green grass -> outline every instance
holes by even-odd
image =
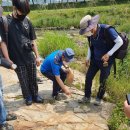
[[[127,125],[129,125],[129,121],[125,116],[123,110],[123,103],[119,101],[118,102],[116,105],[116,106],[113,111],[111,117],[108,122],[109,130],[128,130]],[[122,124],[126,124],[124,129],[124,126],[123,129],[120,125]]]
[[[94,7],[78,8],[68,9],[50,10],[35,10],[30,12],[29,16],[32,21],[33,25],[36,27],[45,27],[43,28],[50,27],[54,27],[69,28],[72,26],[76,27],[74,28],[79,28],[79,23],[81,18],[87,14],[93,15],[100,14],[101,18],[100,19],[100,23],[104,23],[112,25],[114,25],[118,30],[123,31],[129,32],[130,28],[130,23],[129,25],[130,17],[130,4],[123,4],[119,5],[104,6]]]
[[[109,98],[107,98],[107,102],[108,101],[112,102],[117,105],[116,106],[113,111],[111,117],[110,117],[108,122],[109,124],[110,130],[127,130],[127,128],[124,128],[119,129],[121,124],[126,124],[126,127],[127,127],[129,120],[125,117],[123,109],[123,103],[126,99],[126,94],[129,93],[130,93],[130,62],[129,57],[128,55],[126,59],[125,59],[123,64],[118,61],[117,66],[117,73],[116,78],[114,78],[113,71],[112,71],[110,76],[108,80],[107,87],[107,92],[109,96]]]
[[[59,49],[64,50],[65,48],[69,48],[68,47],[73,49],[76,55],[75,54],[75,58],[82,57],[86,56],[87,47],[83,46],[83,48],[81,45],[81,47],[76,44],[74,40],[69,38],[65,32],[50,31],[46,31],[43,35],[43,37],[38,40],[38,48],[41,56],[44,57],[45,57],[52,52]]]
[[[100,23],[102,23],[109,24],[114,26],[120,31],[124,31],[128,33],[130,29],[130,23],[129,25],[130,17],[130,5],[128,2],[127,4],[113,5],[104,6],[90,7],[86,5],[86,7],[82,8],[61,9],[45,10],[47,9],[41,10],[32,10],[29,16],[34,26],[35,27],[42,28],[53,27],[57,27],[61,28],[68,29],[72,26],[76,28],[79,28],[79,23],[81,18],[86,15],[88,14],[93,15],[100,14]],[[6,15],[9,12],[5,12]]]

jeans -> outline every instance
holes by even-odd
[[[103,67],[103,65],[102,61],[92,60],[90,64],[89,68],[86,75],[85,86],[85,97],[89,98],[91,97],[91,93],[92,81],[98,71],[100,70],[100,77],[99,82],[100,80],[100,86],[97,94],[97,98],[102,99],[105,93],[106,87],[106,81],[110,73],[111,65],[112,67],[113,61],[112,63],[108,63],[110,64],[106,67]]]
[[[61,89],[61,88],[56,80],[55,76],[51,73],[47,73],[49,72],[45,73],[47,72],[43,73],[42,74],[48,78],[53,81],[53,91],[52,96],[57,96],[59,92]],[[67,74],[61,69],[60,70],[60,77],[63,82],[65,81],[66,77]]]
[[[0,77],[0,125],[2,125],[6,123],[6,111],[4,106],[2,94],[3,88],[1,74]]]

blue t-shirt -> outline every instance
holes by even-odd
[[[90,39],[93,49],[93,51],[94,59],[97,60],[101,61],[102,56],[106,54],[110,49],[108,45],[110,44],[108,43],[107,42],[107,41],[105,37],[105,33],[104,33],[106,25],[104,24],[99,24],[99,27],[97,32],[97,36],[95,38],[92,36],[91,35]],[[116,32],[114,28],[110,28],[109,30],[108,28],[108,33],[111,40],[113,41],[118,37],[118,33]],[[110,58],[110,61],[113,57],[112,55]]]
[[[62,51],[60,50],[58,50],[51,53],[51,54],[46,57],[42,64],[40,69],[41,73],[51,73],[52,75],[56,75],[56,76],[60,75],[60,71],[61,67],[63,64],[61,59],[62,55]],[[56,58],[58,55],[58,61]]]

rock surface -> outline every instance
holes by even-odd
[[[39,84],[39,94],[45,99],[45,103],[41,104],[38,104],[34,103],[30,106],[26,106],[22,97],[20,86],[18,81],[17,76],[14,71],[10,70],[7,70],[3,68],[0,68],[0,71],[2,75],[4,87],[4,96],[6,107],[9,111],[11,111],[17,115],[18,119],[14,121],[10,121],[9,123],[13,125],[15,129],[16,130],[107,130],[109,129],[107,125],[107,120],[109,117],[114,106],[113,104],[105,102],[103,102],[101,106],[94,106],[93,102],[94,102],[94,98],[90,104],[80,104],[79,105],[78,100],[82,98],[84,94],[83,92],[71,87],[71,88],[74,93],[72,96],[67,98],[67,100],[57,101],[52,100],[51,96],[52,88],[52,83],[49,79],[43,78],[44,80],[42,84]],[[80,79],[84,79],[84,75],[80,73],[76,71],[76,75],[78,75],[77,72],[81,77],[79,78],[79,82],[83,82],[85,81]],[[78,78],[79,76],[74,77],[76,78],[75,82],[78,82]]]

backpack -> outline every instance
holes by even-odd
[[[108,29],[110,28],[114,28],[115,30],[122,39],[123,40],[123,44],[114,54],[115,58],[118,59],[122,60],[122,64],[123,64],[123,60],[127,54],[128,50],[129,40],[126,33],[124,32],[120,32],[120,33],[116,31],[117,30],[113,27],[109,25],[106,25],[105,29],[105,33],[104,31],[106,39],[109,44],[110,47],[112,48],[115,44],[109,37],[108,33]],[[113,64],[114,72],[114,76],[116,79],[116,61],[115,59]]]
[[[108,29],[110,28],[114,28],[115,30],[122,39],[123,41],[123,45],[114,53],[115,57],[116,58],[122,60],[124,59],[127,54],[128,50],[129,40],[126,33],[124,32],[122,32],[118,33],[115,28],[109,25],[106,25],[105,29],[105,33],[104,31],[107,42],[111,45],[108,45],[112,48],[115,44],[109,37],[108,33]]]

